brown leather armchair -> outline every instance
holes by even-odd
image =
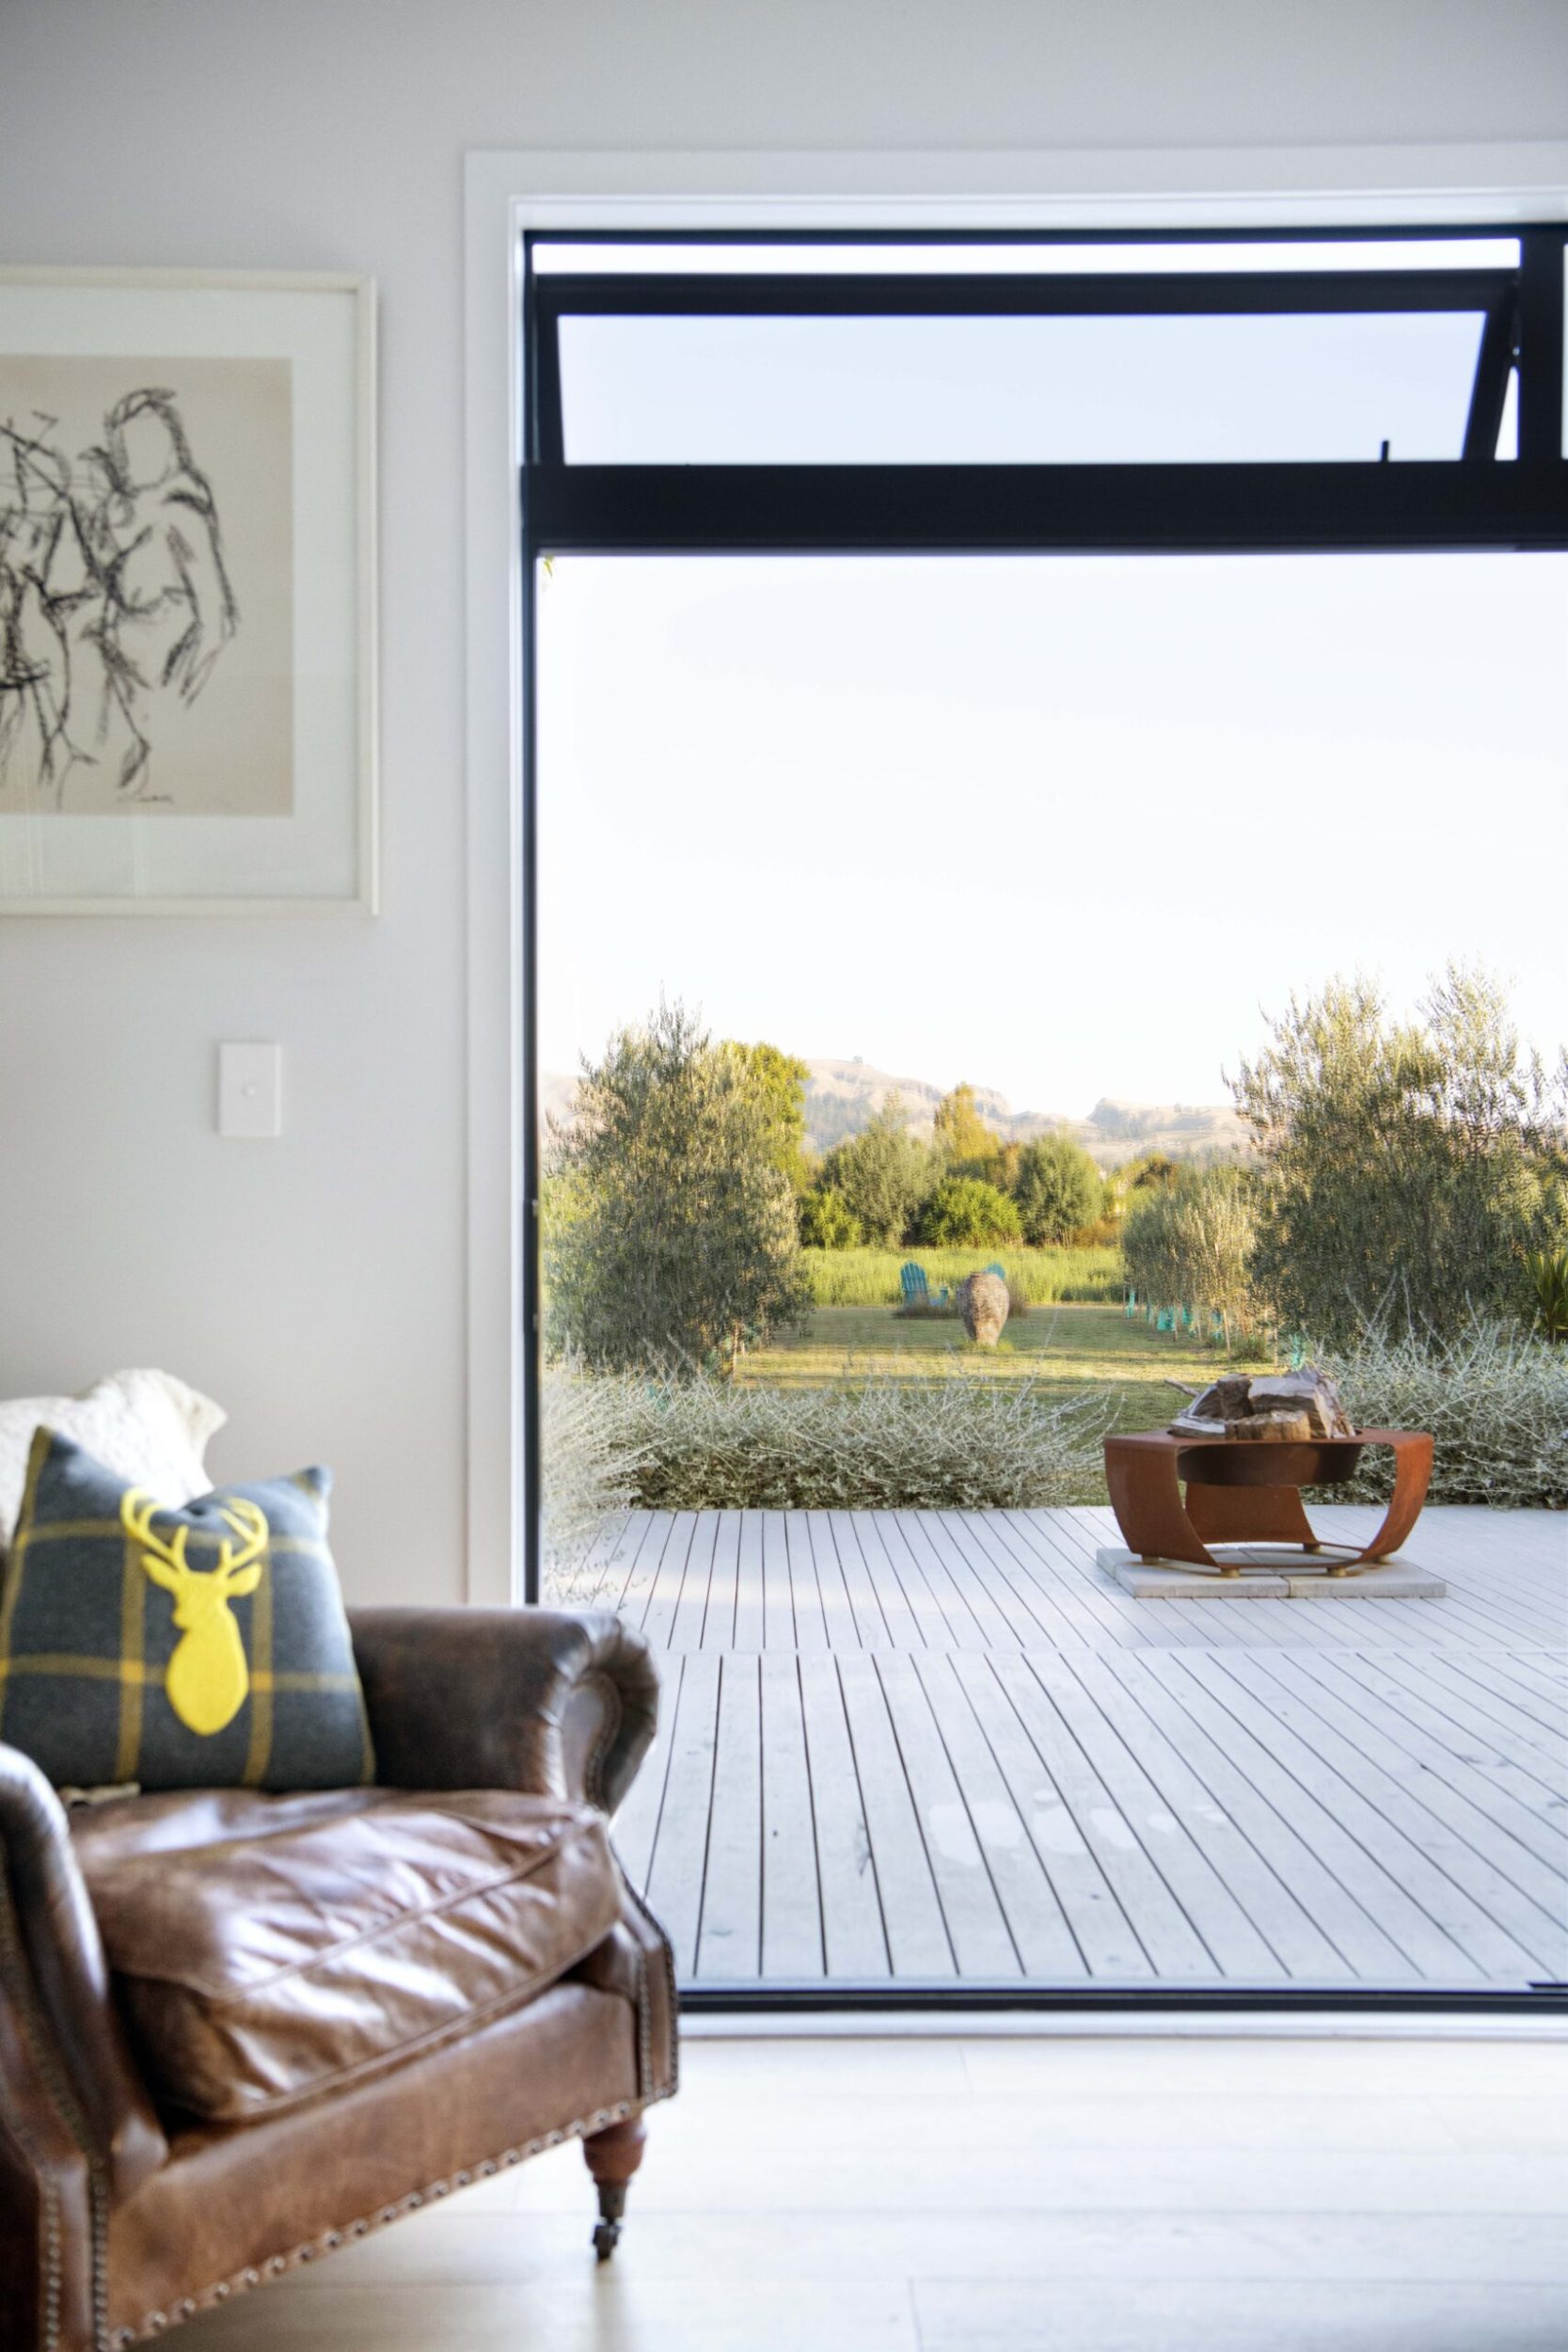
[[[0,2352],[100,2352],[135,2342],[561,2140],[579,2136],[599,2191],[598,2254],[610,2251],[642,2143],[641,2110],[676,2089],[675,1999],[668,1943],[614,1867],[605,1830],[653,1738],[658,1689],[645,1644],[612,1616],[414,1609],[354,1613],[351,1623],[378,1757],[375,1788],[277,1797],[232,1789],[122,1797],[68,1812],[28,1758],[0,1745]]]

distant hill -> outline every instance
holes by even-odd
[[[1250,1150],[1250,1132],[1230,1105],[1139,1104],[1101,1096],[1085,1119],[1013,1110],[996,1090],[975,1086],[976,1107],[987,1122],[1006,1140],[1025,1141],[1050,1132],[1067,1132],[1101,1166],[1109,1167],[1145,1151],[1160,1150],[1174,1157],[1236,1157]],[[807,1059],[807,1138],[818,1152],[864,1127],[892,1093],[901,1096],[911,1133],[929,1138],[942,1089],[928,1081],[882,1072],[858,1059]],[[577,1081],[547,1073],[540,1086],[544,1108],[559,1120],[569,1116]]]
[[[1000,1092],[976,1085],[974,1091],[977,1111],[1004,1140],[1026,1141],[1051,1132],[1067,1132],[1100,1164],[1108,1167],[1144,1151],[1161,1150],[1175,1157],[1240,1156],[1250,1148],[1248,1128],[1230,1105],[1147,1105],[1101,1096],[1085,1119],[1028,1111],[1015,1113]],[[893,1093],[902,1098],[911,1133],[929,1137],[935,1111],[944,1089],[928,1081],[881,1072],[860,1060],[807,1059],[809,1078],[806,1095],[808,1136],[815,1148],[825,1151],[844,1136],[860,1131]]]

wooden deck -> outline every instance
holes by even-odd
[[[1108,1511],[637,1514],[612,1532],[571,1594],[575,1604],[615,1608],[643,1629],[661,1657],[666,1706],[660,1740],[616,1823],[622,1861],[672,1932],[683,1980],[1295,1986],[1507,1987],[1568,1980],[1568,1521],[1557,1514],[1435,1508],[1426,1514],[1405,1554],[1448,1580],[1444,1600],[1134,1602],[1095,1567],[1096,1547],[1117,1537]],[[1331,1539],[1374,1526],[1376,1514],[1341,1505],[1317,1514]]]

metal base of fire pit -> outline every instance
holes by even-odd
[[[1120,1548],[1102,1548],[1096,1552],[1097,1565],[1135,1599],[1290,1599],[1307,1600],[1443,1598],[1448,1589],[1443,1580],[1413,1563],[1395,1561],[1349,1569],[1343,1553],[1325,1550],[1307,1559],[1300,1551],[1253,1546],[1241,1555],[1221,1553],[1208,1569],[1185,1562],[1153,1561]]]
[[[1291,1565],[1319,1568],[1325,1578],[1362,1576],[1396,1552],[1414,1528],[1426,1495],[1433,1460],[1433,1438],[1423,1433],[1362,1428],[1353,1438],[1298,1442],[1257,1441],[1243,1438],[1196,1438],[1171,1430],[1107,1437],[1103,1447],[1107,1489],[1119,1530],[1132,1554],[1149,1566],[1183,1562],[1232,1585],[1242,1572],[1234,1559],[1217,1557],[1212,1547],[1291,1546]],[[1301,1488],[1342,1485],[1354,1475],[1362,1452],[1369,1446],[1391,1450],[1394,1465],[1393,1490],[1382,1523],[1366,1546],[1337,1556],[1317,1538],[1302,1506]]]

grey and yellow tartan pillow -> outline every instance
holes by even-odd
[[[28,1754],[58,1787],[135,1782],[145,1789],[236,1786],[279,1790],[339,1787],[372,1780],[374,1761],[351,1641],[326,1534],[329,1472],[312,1468],[289,1478],[220,1489],[177,1508],[160,1508],[67,1438],[41,1427],[33,1440],[21,1513],[0,1580],[0,1739]]]

